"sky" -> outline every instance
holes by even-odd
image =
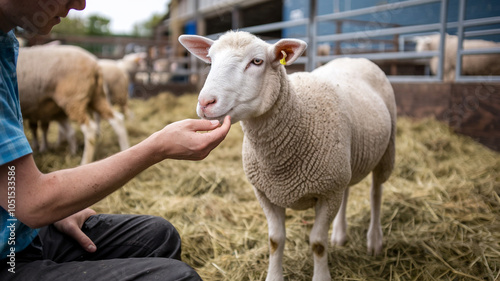
[[[131,33],[133,29],[133,25],[144,21],[150,19],[154,13],[165,14],[167,11],[167,4],[170,0],[142,0],[138,1],[134,0],[86,0],[86,8],[82,11],[71,10],[68,16],[71,17],[87,17],[93,14],[98,14],[107,18],[111,19],[110,26],[111,33]]]

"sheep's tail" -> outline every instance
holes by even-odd
[[[114,114],[111,105],[108,100],[106,94],[105,89],[105,85],[102,71],[100,67],[97,67],[97,71],[95,73],[95,79],[96,81],[94,94],[90,103],[90,108],[99,114],[101,118],[108,119],[113,118]]]

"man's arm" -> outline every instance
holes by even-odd
[[[132,178],[150,166],[166,159],[202,160],[226,137],[230,127],[230,117],[226,117],[222,126],[218,127],[218,122],[213,122],[206,120],[186,120],[170,124],[133,147],[102,160],[78,167],[43,174],[38,169],[31,154],[25,156],[0,166],[0,205],[8,211],[8,203],[7,198],[9,182],[9,166],[15,170],[15,216],[25,224],[33,228],[38,228],[52,223],[75,213],[99,201],[122,186]],[[197,131],[210,131],[204,134]]]

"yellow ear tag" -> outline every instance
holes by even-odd
[[[287,55],[285,51],[281,50],[281,53],[283,54],[283,58],[280,60],[280,62],[282,65],[286,65],[286,59]]]

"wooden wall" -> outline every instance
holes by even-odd
[[[493,150],[500,151],[500,83],[393,83],[398,109],[398,115],[420,118],[431,116],[447,123],[457,132],[471,137]]]

